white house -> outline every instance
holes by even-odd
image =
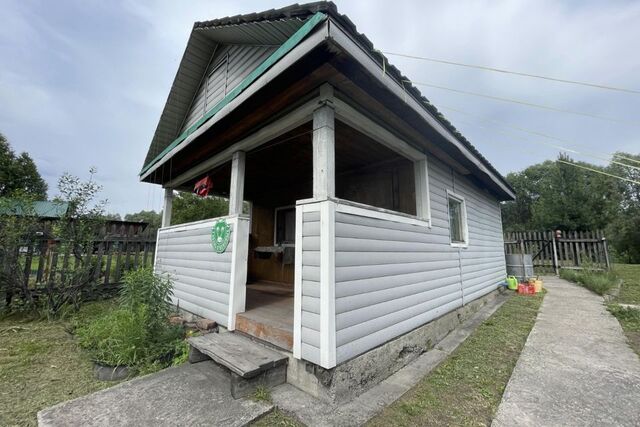
[[[383,56],[332,3],[321,2],[195,23],[139,178],[165,187],[164,227],[159,230],[155,268],[174,277],[174,299],[181,309],[214,320],[231,331],[242,331],[292,352],[292,357],[329,370],[495,290],[506,274],[499,202],[514,199],[514,192],[498,172]],[[212,193],[230,198],[229,216],[173,226],[169,225],[173,190],[192,191],[195,183],[205,177],[212,179]]]

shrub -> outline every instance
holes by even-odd
[[[126,272],[120,297],[120,307],[77,328],[80,345],[88,350],[93,360],[102,364],[110,366],[125,365],[139,368],[143,372],[149,372],[163,368],[173,363],[173,359],[177,356],[180,360],[184,358],[183,327],[170,325],[168,319],[170,308],[168,301],[172,288],[170,280],[155,275],[149,268]]]
[[[616,286],[619,280],[615,273],[611,272],[603,272],[590,269],[579,270],[561,269],[560,274],[561,278],[577,283],[586,288],[600,295],[603,295]]]
[[[125,273],[123,284],[120,295],[120,300],[123,307],[136,311],[140,306],[145,306],[148,312],[148,321],[151,328],[161,327],[165,323],[170,312],[170,297],[172,294],[172,284],[169,278],[163,278],[154,274],[150,268],[143,268]]]

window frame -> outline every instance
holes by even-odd
[[[466,202],[464,197],[448,189],[447,190],[447,217],[449,225],[449,230],[450,246],[458,248],[467,248],[469,245],[468,220]],[[453,200],[461,204],[461,225],[462,241],[456,242],[452,241],[452,237],[451,228],[452,227],[450,211],[450,200]]]
[[[273,238],[273,246],[290,247],[295,247],[295,243],[283,243],[279,244],[277,243],[278,217],[278,211],[284,210],[293,209],[295,214],[296,209],[296,205],[285,205],[287,206],[282,206],[274,208],[274,215]],[[294,223],[295,225],[295,220]]]

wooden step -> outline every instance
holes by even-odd
[[[272,387],[286,382],[286,373],[287,357],[248,338],[231,332],[222,333],[212,333],[187,339],[191,347],[189,361],[193,363],[210,358],[219,365],[227,369],[231,376],[231,393],[234,398],[249,396],[258,386]]]
[[[288,351],[292,351],[293,343],[293,335],[292,326],[283,323],[272,319],[266,319],[260,315],[254,315],[254,312],[242,313],[236,315],[236,330],[257,338],[278,347]]]

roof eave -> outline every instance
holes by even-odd
[[[500,200],[515,200],[515,192],[502,176],[485,160],[481,158],[457,138],[455,134],[438,119],[419,101],[411,94],[407,94],[405,87],[389,74],[384,72],[380,65],[370,54],[365,47],[353,40],[350,34],[342,28],[339,23],[330,17],[330,27],[329,37],[336,46],[340,48],[369,71],[370,74],[399,99],[404,99],[406,104],[418,114],[435,130],[445,139],[452,144],[482,173],[490,178],[502,192]]]
[[[149,164],[144,166],[138,177],[142,182],[157,169],[191,142],[210,128],[221,119],[230,113],[239,105],[303,56],[327,39],[328,35],[328,26],[326,22],[327,15],[318,12],[311,18],[288,41],[262,64],[258,68],[264,67],[265,69],[257,74],[247,85],[235,93],[235,89],[219,103],[222,107],[216,110],[217,106],[208,112],[206,116],[182,134],[168,147]],[[279,55],[280,49],[285,49]],[[275,54],[278,59],[273,60]],[[244,81],[239,85],[243,86]]]

